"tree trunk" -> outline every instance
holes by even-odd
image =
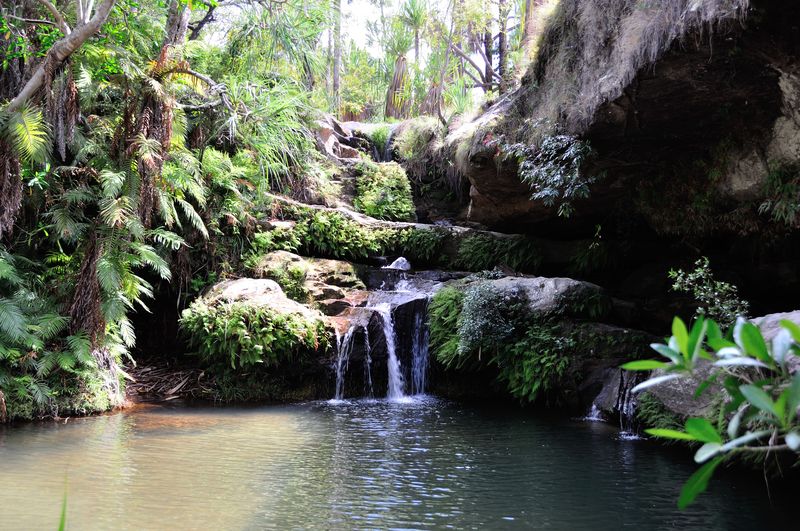
[[[414,34],[414,41],[415,59],[415,63],[419,65],[419,54],[420,42],[419,29],[415,27]]]
[[[334,53],[333,54],[333,86],[334,114],[338,113],[341,102],[340,97],[340,81],[342,57],[341,20],[341,0],[333,0],[333,15],[334,19],[333,38]]]
[[[93,17],[87,23],[74,28],[69,35],[55,42],[40,65],[15,98],[6,107],[6,112],[13,112],[20,109],[41,87],[45,79],[45,69],[55,70],[88,39],[93,36],[107,19],[116,0],[105,0],[102,4],[98,6]]]
[[[508,85],[508,50],[507,27],[507,20],[509,12],[508,4],[508,0],[498,0],[499,17],[498,18],[499,27],[498,42],[498,72],[501,78],[499,91],[502,95],[507,91]]]
[[[185,40],[191,12],[187,5],[179,0],[171,0],[168,13],[168,17],[166,27],[167,31],[164,42],[164,46],[173,46],[183,44]]]
[[[486,30],[483,37],[484,53],[487,59],[484,70],[483,79],[483,89],[485,93],[491,90],[493,79],[493,38],[491,30]]]

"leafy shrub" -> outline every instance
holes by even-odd
[[[766,192],[767,198],[759,207],[759,213],[770,215],[774,221],[780,222],[789,227],[798,227],[798,213],[800,213],[800,168],[796,165],[779,165],[771,167],[767,177]]]
[[[397,230],[391,237],[387,239],[386,252],[390,252],[404,256],[413,263],[434,264],[440,262],[438,254],[447,236],[447,232],[436,228],[424,229],[409,228]]]
[[[82,332],[64,337],[69,319],[59,314],[55,303],[33,289],[35,276],[18,267],[24,261],[0,249],[0,421],[31,418],[68,413],[85,413],[103,411],[117,404],[120,397],[110,395],[110,391],[119,391],[121,383],[117,380],[109,382],[105,369],[98,367],[89,338]],[[104,350],[114,363],[118,362],[119,352]]]
[[[306,277],[308,272],[306,267],[301,263],[285,263],[272,268],[262,271],[264,278],[271,279],[278,283],[287,297],[296,301],[303,303],[307,302],[309,294],[305,286]]]
[[[262,363],[264,367],[275,366],[294,359],[302,359],[309,353],[325,347],[328,343],[322,321],[312,320],[298,314],[283,314],[265,306],[258,306],[241,302],[209,303],[199,298],[183,311],[180,321],[182,329],[186,332],[190,344],[205,362],[216,368],[229,367],[235,370]]]
[[[252,239],[251,246],[254,256],[257,258],[272,251],[281,250],[292,252],[296,251],[302,244],[298,237],[298,233],[293,228],[278,227],[268,231],[254,234]],[[252,268],[252,263],[247,265]]]
[[[459,347],[458,322],[461,314],[464,298],[464,292],[452,287],[444,287],[433,296],[429,304],[428,310],[429,342],[430,348],[437,360],[447,367],[456,368],[461,368],[464,359],[459,356]]]
[[[391,130],[388,125],[383,125],[373,129],[369,135],[370,139],[375,146],[379,153],[383,153],[386,149],[390,134]]]
[[[442,146],[442,139],[444,128],[436,117],[423,116],[408,121],[395,138],[394,144],[401,159],[409,165],[412,175],[418,179],[424,176],[431,168],[425,168]]]
[[[498,265],[505,265],[519,271],[531,272],[537,269],[541,261],[541,255],[539,247],[534,241],[523,237],[495,237],[485,234],[473,234],[466,237],[460,242],[455,266],[471,271],[489,270]]]
[[[479,282],[468,287],[465,293],[462,312],[458,323],[459,355],[463,356],[477,352],[479,359],[485,348],[490,356],[512,338],[527,314],[527,296],[523,290],[499,291],[489,283]]]
[[[749,303],[739,298],[737,286],[715,279],[710,268],[710,262],[706,256],[695,262],[695,269],[689,273],[682,270],[671,270],[668,275],[674,282],[673,286],[674,290],[691,294],[699,306],[696,312],[696,317],[705,316],[726,326],[733,324],[739,316],[746,316],[749,308]]]
[[[587,142],[570,135],[554,135],[544,138],[538,147],[534,148],[521,144],[506,146],[505,151],[516,157],[519,162],[519,173],[521,180],[530,186],[533,192],[531,200],[541,200],[547,207],[558,206],[558,216],[569,217],[574,210],[573,201],[588,198],[590,191],[589,186],[597,180],[599,176],[586,176],[582,171],[586,164],[596,157],[596,153]]]
[[[558,390],[569,369],[570,360],[567,354],[575,345],[574,339],[558,336],[554,328],[537,322],[527,330],[522,338],[508,347],[499,350],[493,361],[499,367],[499,379],[505,382],[510,393],[520,400],[532,402],[542,395]]]
[[[356,196],[354,202],[355,208],[359,211],[376,218],[397,221],[409,221],[414,219],[415,213],[410,184],[402,167],[393,162],[377,164],[372,162],[364,161],[355,165],[356,183]]]
[[[725,338],[716,322],[699,317],[689,331],[681,319],[675,317],[672,327],[672,335],[666,343],[650,345],[666,360],[642,360],[625,363],[623,369],[643,371],[657,370],[661,371],[631,390],[637,392],[669,381],[698,375],[697,367],[711,365],[711,373],[703,375],[693,396],[699,397],[708,391],[711,382],[720,382],[727,396],[719,402],[719,414],[715,423],[705,418],[688,418],[683,431],[662,427],[645,430],[652,436],[675,440],[702,443],[695,453],[694,461],[702,465],[684,484],[677,505],[684,509],[706,490],[709,480],[718,466],[732,455],[764,455],[768,452],[793,452],[800,455],[800,426],[797,411],[800,406],[800,371],[793,374],[790,368],[800,353],[800,326],[790,321],[781,321],[782,329],[768,346],[758,327],[740,317],[730,335]]]

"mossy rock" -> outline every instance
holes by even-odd
[[[244,278],[222,282],[214,286],[207,294],[193,302],[182,314],[180,322],[182,328],[187,334],[190,345],[213,373],[222,374],[244,370],[267,369],[287,364],[310,364],[315,356],[326,351],[330,344],[329,332],[322,314],[286,297],[278,284],[272,280]]]
[[[357,266],[347,261],[315,258],[305,258],[287,251],[273,251],[251,261],[253,274],[259,278],[271,279],[278,283],[289,298],[302,303],[308,303],[343,298],[348,290],[362,290],[366,288],[359,275]]]

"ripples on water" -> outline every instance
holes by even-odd
[[[689,511],[680,512],[674,507],[678,489],[694,468],[687,460],[641,442],[620,440],[612,427],[596,423],[552,421],[501,408],[477,409],[422,396],[397,402],[370,400],[317,402],[303,405],[250,408],[153,408],[59,424],[31,424],[0,431],[0,529],[55,529],[66,480],[68,492],[68,520],[71,529],[586,529],[733,529],[778,528],[789,520],[788,508],[770,507],[763,484],[714,479],[711,492]]]

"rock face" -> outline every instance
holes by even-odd
[[[666,223],[658,207],[638,196],[645,192],[662,201],[685,194],[685,182],[670,175],[671,171],[713,195],[713,213],[721,224],[732,224],[721,216],[731,210],[730,204],[745,206],[764,199],[768,173],[774,166],[800,162],[800,76],[796,30],[786,21],[800,16],[800,6],[788,0],[767,1],[723,0],[677,0],[645,6],[635,0],[607,3],[564,0],[559,4],[542,39],[539,53],[518,91],[495,104],[484,115],[452,132],[447,140],[453,160],[471,184],[469,219],[494,227],[520,226],[574,226],[593,221],[621,204],[631,204],[656,231],[674,229],[680,218]],[[592,186],[589,199],[576,201],[572,221],[559,223],[556,209],[529,199],[532,190],[520,183],[516,159],[507,156],[505,145],[522,142],[533,147],[552,134],[574,135],[587,140],[597,152],[597,159],[583,170],[587,176],[603,176]],[[705,219],[705,226],[695,222],[694,229],[720,230]],[[684,217],[702,214],[683,211]]]

